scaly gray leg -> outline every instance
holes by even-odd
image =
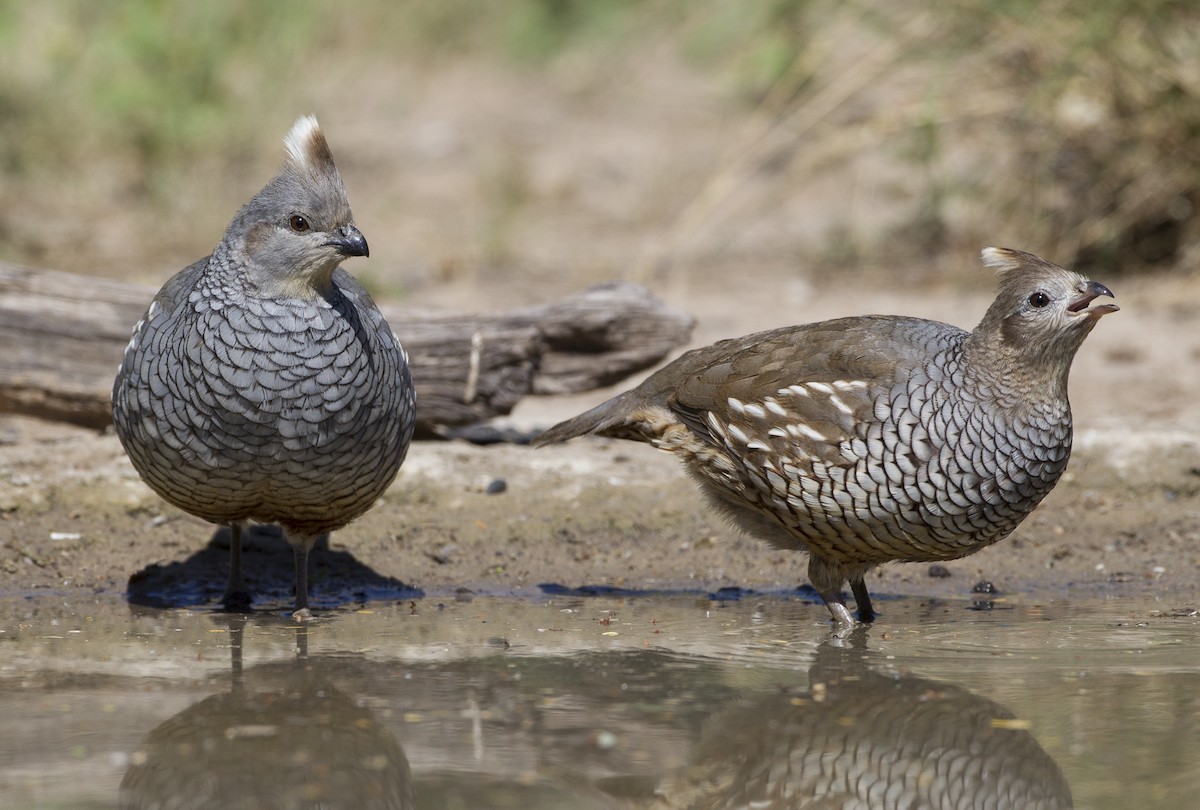
[[[289,533],[287,537],[293,548],[295,565],[295,610],[292,617],[299,621],[307,621],[313,618],[312,614],[308,607],[308,558],[310,550],[315,544],[317,537],[312,535],[293,535]]]
[[[222,604],[226,610],[241,612],[249,610],[252,600],[245,582],[242,569],[242,534],[244,523],[239,521],[235,521],[230,524],[230,564],[226,590],[222,600]]]

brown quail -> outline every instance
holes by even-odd
[[[743,529],[777,547],[809,552],[809,578],[840,626],[854,623],[840,592],[848,580],[863,622],[875,617],[863,576],[870,568],[887,561],[936,561],[964,557],[1008,535],[1057,483],[1070,455],[1072,426],[1066,383],[1073,356],[1099,318],[1118,309],[1115,304],[1088,305],[1111,292],[1104,286],[1025,252],[987,247],[983,263],[1000,271],[999,294],[974,331],[917,318],[871,315],[782,328],[728,340],[688,352],[633,389],[545,432],[534,443],[543,445],[589,434],[643,441],[679,455],[713,505]]]
[[[115,429],[136,470],[154,491],[176,506],[203,519],[231,526],[231,564],[225,606],[243,608],[250,602],[241,567],[241,533],[247,520],[279,523],[295,551],[295,616],[308,619],[307,559],[318,536],[341,527],[368,510],[394,478],[406,454],[415,422],[414,396],[405,351],[367,292],[339,265],[344,258],[369,255],[366,240],[355,225],[343,184],[316,118],[300,118],[285,139],[287,158],[280,172],[238,212],[214,252],[168,280],[135,327],[112,389]]]

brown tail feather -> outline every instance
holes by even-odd
[[[574,438],[586,435],[602,434],[607,430],[624,422],[627,415],[627,409],[623,406],[632,392],[625,392],[579,415],[564,421],[548,429],[532,440],[532,446],[539,447],[549,444],[558,443]]]

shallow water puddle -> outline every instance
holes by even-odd
[[[325,614],[305,628],[281,617],[135,608],[118,599],[89,603],[50,598],[0,600],[0,806],[18,808],[166,808],[756,808],[831,807],[1174,808],[1194,806],[1200,787],[1200,620],[1152,605],[1102,601],[976,610],[966,603],[889,600],[880,623],[842,639],[831,638],[822,607],[780,596],[753,596],[721,604],[697,596],[428,599]]]

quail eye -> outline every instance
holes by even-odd
[[[298,214],[293,214],[289,219],[289,225],[294,232],[301,233],[308,232],[311,227],[308,221],[305,217]]]
[[[1028,300],[1030,305],[1036,308],[1042,308],[1046,306],[1050,303],[1050,298],[1045,292],[1038,291],[1031,295]]]

